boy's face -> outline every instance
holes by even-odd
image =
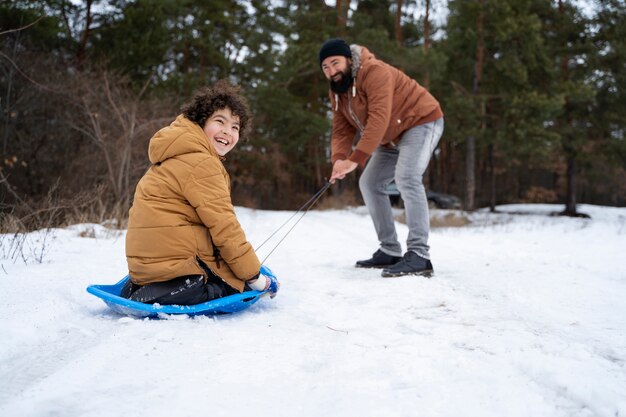
[[[216,111],[208,118],[203,129],[210,142],[220,156],[225,156],[237,143],[239,139],[240,124],[239,123],[239,117],[233,114],[229,108],[225,108]]]

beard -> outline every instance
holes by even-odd
[[[353,82],[353,77],[352,77],[350,68],[348,68],[342,72],[340,80],[336,82],[330,79],[330,89],[335,93],[340,94],[344,93],[348,91]]]

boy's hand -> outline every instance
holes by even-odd
[[[280,287],[280,283],[279,282],[275,276],[264,277],[267,279],[267,284],[265,289],[269,292],[271,298],[274,298],[277,294],[278,291]]]
[[[270,294],[271,298],[275,297],[280,287],[280,284],[277,278],[271,270],[266,266],[262,265],[260,269],[260,275],[267,277],[267,286],[266,288]]]
[[[280,287],[280,283],[276,277],[271,271],[270,269],[263,265],[261,267],[260,274],[257,279],[251,280],[247,283],[251,288],[258,291],[265,291],[267,290],[271,298],[275,297]]]

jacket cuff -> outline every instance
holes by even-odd
[[[349,160],[350,160],[357,163],[358,164],[362,167],[364,167],[370,155],[357,149],[353,152],[349,158]]]

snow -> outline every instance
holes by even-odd
[[[582,416],[626,416],[626,265],[623,254],[626,247],[626,209],[580,205],[592,220],[549,216],[562,207],[547,205],[499,206],[500,214],[491,214],[483,210],[467,215],[472,222],[464,227],[435,228],[431,232],[431,252],[436,273],[433,278],[410,277],[382,279],[379,270],[355,269],[352,264],[376,251],[376,236],[365,208],[309,212],[266,262],[283,283],[276,299],[264,298],[247,310],[230,316],[207,317],[167,316],[162,319],[135,319],[118,315],[84,290],[90,284],[116,283],[126,272],[123,235],[99,225],[81,225],[29,234],[21,250],[27,261],[9,256],[10,239],[4,235],[0,275],[0,416],[246,416]],[[256,246],[294,213],[236,209],[240,220],[252,244]],[[433,211],[433,217],[460,216],[459,212]],[[271,250],[272,240],[259,251],[261,258]],[[398,222],[400,238],[406,239],[407,228]],[[45,248],[42,264],[33,261]]]

